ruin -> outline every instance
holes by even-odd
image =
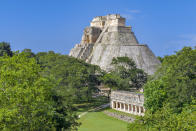
[[[110,101],[110,107],[113,109],[128,113],[130,113],[136,115],[143,116],[145,111],[145,109],[143,105],[144,103],[144,95],[142,94],[137,93],[133,92],[123,91],[113,91],[111,92]]]
[[[126,56],[133,59],[135,62],[138,68],[143,69],[147,74],[151,75],[156,71],[157,67],[160,63],[160,62],[155,56],[151,50],[149,49],[147,45],[139,44],[139,43],[134,34],[130,26],[125,26],[125,18],[122,17],[118,14],[110,14],[112,15],[100,16],[96,17],[91,21],[90,26],[85,28],[84,31],[80,44],[76,44],[74,48],[71,50],[69,55],[77,58],[82,59],[89,63],[93,64],[98,65],[103,69],[109,72],[112,68],[111,63],[113,57],[121,57]]]

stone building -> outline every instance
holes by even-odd
[[[98,16],[94,18],[93,19],[90,23],[90,26],[85,28],[84,31],[81,42],[78,44],[76,44],[74,48],[70,51],[69,55],[77,58],[85,60],[86,62],[100,66],[103,70],[109,71],[113,68],[111,64],[113,57],[121,57],[126,56],[134,60],[138,68],[142,69],[151,76],[156,70],[158,65],[160,65],[160,61],[156,58],[152,51],[148,48],[148,46],[143,44],[139,44],[139,43],[132,30],[131,26],[126,26],[125,24],[125,20],[127,20],[118,14],[109,14],[111,15],[102,16]]]
[[[105,96],[109,97],[110,95],[111,89],[107,87],[103,87],[99,86],[97,87],[98,91],[98,94],[102,96]]]
[[[132,113],[131,114],[143,116],[145,111],[143,104],[144,104],[144,95],[142,94],[137,93],[133,92],[123,91],[112,91],[111,94],[110,100],[110,104],[111,108],[117,110],[128,113]]]

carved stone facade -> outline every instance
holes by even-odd
[[[82,37],[81,44],[84,44],[95,43],[101,32],[101,29],[96,27],[86,27],[84,30],[83,36]]]
[[[149,49],[147,45],[143,45],[139,43],[134,34],[130,26],[126,26],[125,23],[125,18],[124,18],[117,14],[110,14],[112,15],[100,16],[96,17],[91,21],[90,26],[85,28],[84,31],[80,44],[76,44],[76,46],[71,50],[69,55],[77,58],[82,59],[89,63],[93,64],[98,65],[103,69],[109,72],[112,68],[111,63],[113,57],[121,57],[125,56],[129,57],[134,60],[138,68],[142,69],[151,76],[156,70],[158,65],[160,65],[160,61],[156,58],[152,51]]]
[[[143,116],[145,111],[143,104],[144,104],[144,95],[142,94],[137,93],[133,92],[123,91],[112,91],[111,94],[110,100],[110,104],[111,108],[117,110],[122,111],[127,113],[131,113],[131,114]]]
[[[104,27],[108,25],[113,26],[125,26],[125,18],[122,17],[118,14],[110,14],[112,15],[102,16],[98,16],[94,18],[90,24],[91,27],[98,27],[103,29]]]

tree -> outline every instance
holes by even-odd
[[[4,56],[0,58],[0,96],[0,129],[3,130],[50,130],[53,128],[59,129],[59,125],[65,129],[69,129],[76,126],[77,124],[75,117],[71,110],[71,105],[69,105],[64,109],[63,113],[58,112],[58,107],[56,102],[53,97],[54,93],[53,87],[55,87],[57,82],[52,76],[45,76],[41,75],[41,69],[34,58],[29,58],[27,54],[23,53],[19,53],[12,57]],[[60,123],[59,119],[60,120],[65,123]]]
[[[133,123],[129,124],[128,130],[130,131],[135,130],[139,130],[143,131],[144,130],[155,131],[159,130],[160,131],[166,131],[170,130],[179,131],[177,130],[190,131],[195,130],[196,126],[195,124],[196,122],[196,116],[195,118],[196,112],[196,103],[193,103],[183,108],[182,112],[179,114],[175,113],[167,104],[165,105],[160,109],[156,112],[152,114],[152,112],[148,111],[146,112],[144,117],[138,117]]]
[[[130,88],[136,88],[138,89],[142,87],[147,80],[147,74],[142,70],[137,68],[135,62],[131,59],[127,57],[118,57],[113,59],[111,64],[113,65],[114,69],[103,77],[103,82],[111,87],[116,88],[120,90],[130,90]]]
[[[13,54],[10,47],[10,44],[5,42],[0,42],[0,56],[3,56],[5,54],[9,56],[13,56],[11,55]]]
[[[77,102],[84,101],[88,101],[92,98],[92,93],[95,89],[96,84],[97,86],[98,79],[96,75],[94,74],[100,69],[96,66],[88,64],[81,60],[79,60],[75,58],[64,55],[53,53],[55,52],[50,52],[46,53],[42,52],[43,53],[39,53],[36,55],[38,63],[43,67],[43,74],[47,76],[48,75],[53,75],[58,82],[59,80],[59,85],[57,85],[56,90],[58,90],[62,89],[62,93],[63,92],[67,91],[69,95],[70,98],[72,98],[72,101]]]
[[[196,127],[195,123],[196,123],[196,76],[196,49],[192,49],[191,47],[184,47],[183,49],[177,52],[173,55],[164,57],[164,59],[160,68],[151,79],[144,86],[145,103],[144,105],[147,110],[144,117],[140,117],[133,123],[129,125],[129,130],[141,130],[145,129],[150,130],[190,130],[194,130]]]
[[[147,83],[146,86],[144,93],[146,92],[146,99],[154,98],[152,96],[152,95],[159,90],[159,91],[163,90],[166,94],[164,95],[165,97],[165,101],[170,104],[171,107],[177,111],[175,112],[180,112],[184,104],[189,104],[192,100],[192,96],[195,100],[196,96],[196,73],[195,75],[196,69],[196,49],[193,49],[189,47],[184,47],[181,51],[177,51],[175,55],[167,56],[165,57],[163,62],[161,68],[157,71],[152,80]],[[158,86],[153,83],[154,80],[160,81],[163,83],[161,88],[155,88]],[[150,106],[147,100],[145,104],[147,108],[150,107]],[[152,90],[149,93],[148,89]],[[160,99],[162,99],[161,96]]]
[[[28,57],[35,57],[35,54],[30,50],[32,49],[25,49],[21,52],[26,53],[27,56],[28,54]]]
[[[147,82],[144,89],[145,89],[144,93],[145,101],[145,105],[144,103],[145,108],[151,111],[152,112],[154,112],[159,109],[163,107],[163,103],[164,103],[167,97],[166,96],[166,91],[164,89],[164,85],[163,81],[159,80],[155,80]]]
[[[158,56],[157,59],[162,63],[164,59],[164,57],[162,57]]]
[[[50,92],[49,80],[42,78],[39,74],[40,70],[39,65],[36,64],[35,60],[31,59],[27,59],[23,54],[11,57],[6,57],[0,58],[1,67],[0,68],[0,106],[1,104],[0,113],[0,129],[3,130],[9,129],[14,130],[28,130],[45,129],[49,128],[52,121],[49,119],[53,109],[50,106],[50,101],[45,101],[47,98],[48,100],[51,93]]]

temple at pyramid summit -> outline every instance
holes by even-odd
[[[125,24],[125,20],[127,20],[118,14],[109,14],[111,15],[102,16],[98,16],[94,18],[93,19],[90,23],[90,26],[85,28],[84,31],[81,42],[80,43],[75,45],[75,47],[71,50],[69,55],[77,58],[82,59],[89,63],[94,64],[99,66],[104,70],[108,71],[112,69],[111,63],[114,56],[115,57],[121,57],[126,56],[134,60],[138,68],[142,69],[147,73],[150,75],[154,74],[157,68],[160,64],[160,62],[146,44],[139,44],[139,43],[131,28],[131,26],[126,26]]]

